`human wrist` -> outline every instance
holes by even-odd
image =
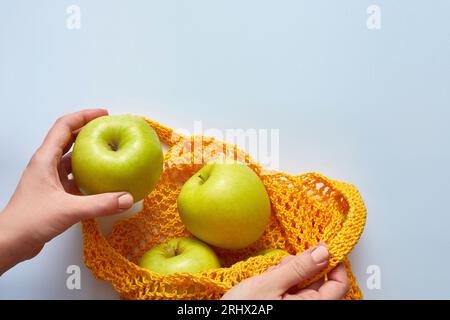
[[[37,244],[30,239],[26,231],[21,229],[18,225],[14,223],[14,219],[12,217],[12,213],[10,209],[6,208],[0,214],[0,276],[2,274],[20,262],[30,259],[36,255],[42,248],[42,246]]]

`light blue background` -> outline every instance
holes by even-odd
[[[194,120],[202,120],[206,128],[280,128],[280,169],[292,173],[317,171],[334,178],[352,182],[359,187],[368,208],[367,226],[359,244],[351,255],[353,267],[366,298],[449,298],[449,199],[450,75],[450,2],[445,0],[351,1],[246,0],[134,1],[36,1],[0,0],[0,180],[0,208],[6,204],[28,160],[55,119],[62,114],[88,107],[108,107],[111,113],[133,113],[145,115],[173,127],[192,128]],[[94,280],[87,269],[82,268],[82,290],[68,291],[65,286],[66,267],[71,264],[82,265],[80,227],[74,227],[47,245],[39,257],[19,265],[0,278],[0,298],[117,298],[109,284]],[[82,30],[67,30],[66,25],[66,7],[71,4],[80,5],[82,15]],[[382,30],[368,30],[366,8],[373,3],[381,5]],[[366,269],[370,264],[381,267],[381,290],[368,290]]]

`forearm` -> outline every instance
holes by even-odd
[[[41,250],[38,248],[27,239],[26,234],[18,229],[11,218],[11,213],[7,208],[0,213],[0,276],[15,265],[25,260],[32,258],[35,254],[34,252]]]

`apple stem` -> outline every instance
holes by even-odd
[[[198,176],[202,181],[202,182],[206,182],[206,181],[200,173]]]
[[[175,249],[171,247],[167,247],[166,250],[167,254],[171,257],[178,255],[176,253],[176,249]]]

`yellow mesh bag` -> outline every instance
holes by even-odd
[[[267,248],[282,248],[293,254],[301,252],[321,241],[328,244],[331,258],[329,265],[323,272],[302,285],[306,285],[322,277],[340,262],[345,263],[350,281],[350,289],[345,299],[362,299],[361,292],[352,273],[349,261],[346,257],[356,244],[363,230],[366,217],[366,209],[357,189],[353,185],[333,180],[316,173],[309,173],[296,176],[278,172],[268,171],[252,160],[246,153],[231,145],[204,136],[188,137],[178,134],[171,129],[151,120],[145,119],[154,128],[161,141],[169,147],[164,159],[164,169],[158,185],[144,200],[143,209],[133,217],[117,221],[106,240],[95,220],[83,221],[84,261],[98,279],[110,281],[115,289],[123,299],[219,299],[229,289],[244,279],[262,273],[269,267],[278,263],[283,257],[279,254],[254,257],[247,259],[252,253]],[[196,274],[184,273],[161,275],[142,268],[137,265],[140,258],[147,250],[169,239],[189,235],[178,215],[176,201],[183,183],[203,166],[203,164],[220,156],[232,157],[244,162],[259,175],[267,190],[272,204],[272,212],[269,224],[261,238],[249,247],[239,250],[214,249],[223,263],[222,268]]]

